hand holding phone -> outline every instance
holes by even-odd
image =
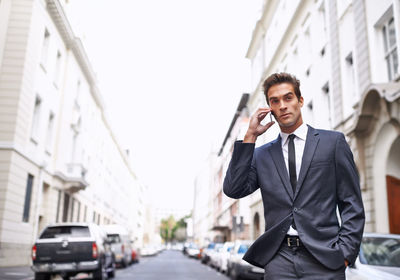
[[[256,140],[258,136],[262,134],[267,130],[275,123],[272,119],[272,117],[269,117],[271,121],[265,124],[266,125],[260,123],[264,120],[264,119],[268,113],[272,113],[272,110],[269,108],[260,108],[251,116],[250,120],[249,127],[247,131],[243,142],[246,143],[255,143]]]

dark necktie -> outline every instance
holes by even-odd
[[[290,134],[289,137],[288,151],[289,173],[290,180],[292,187],[293,191],[293,195],[295,194],[297,181],[296,170],[296,164],[295,153],[294,140],[295,136],[294,134]],[[294,220],[293,221],[292,225],[293,229],[296,229],[296,226]]]
[[[295,153],[294,140],[295,136],[296,135],[292,134],[290,135],[289,135],[288,154],[289,170],[289,174],[291,185],[292,185],[293,193],[295,193],[296,189],[297,180],[296,171],[296,162]]]

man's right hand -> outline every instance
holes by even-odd
[[[270,108],[260,108],[251,116],[250,120],[249,127],[244,138],[243,143],[255,143],[258,136],[262,134],[270,128],[275,122],[273,121],[268,123],[264,125],[261,124],[262,120],[272,111]]]

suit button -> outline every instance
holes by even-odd
[[[296,208],[293,209],[295,213],[296,212],[299,210]]]

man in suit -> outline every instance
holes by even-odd
[[[252,264],[265,269],[264,279],[276,280],[293,279],[345,279],[345,267],[354,262],[358,254],[365,221],[365,217],[358,176],[352,153],[343,134],[339,132],[315,129],[303,123],[301,111],[304,101],[300,91],[300,82],[294,76],[287,73],[275,73],[268,77],[264,83],[264,93],[270,108],[259,108],[251,117],[249,126],[243,141],[235,142],[232,158],[224,181],[223,190],[227,196],[238,199],[248,195],[260,188],[263,201],[266,230],[254,243],[244,256],[244,260]],[[255,149],[256,139],[273,125],[273,121],[263,125],[262,121],[269,113],[273,114],[279,125],[281,131],[277,139]]]

